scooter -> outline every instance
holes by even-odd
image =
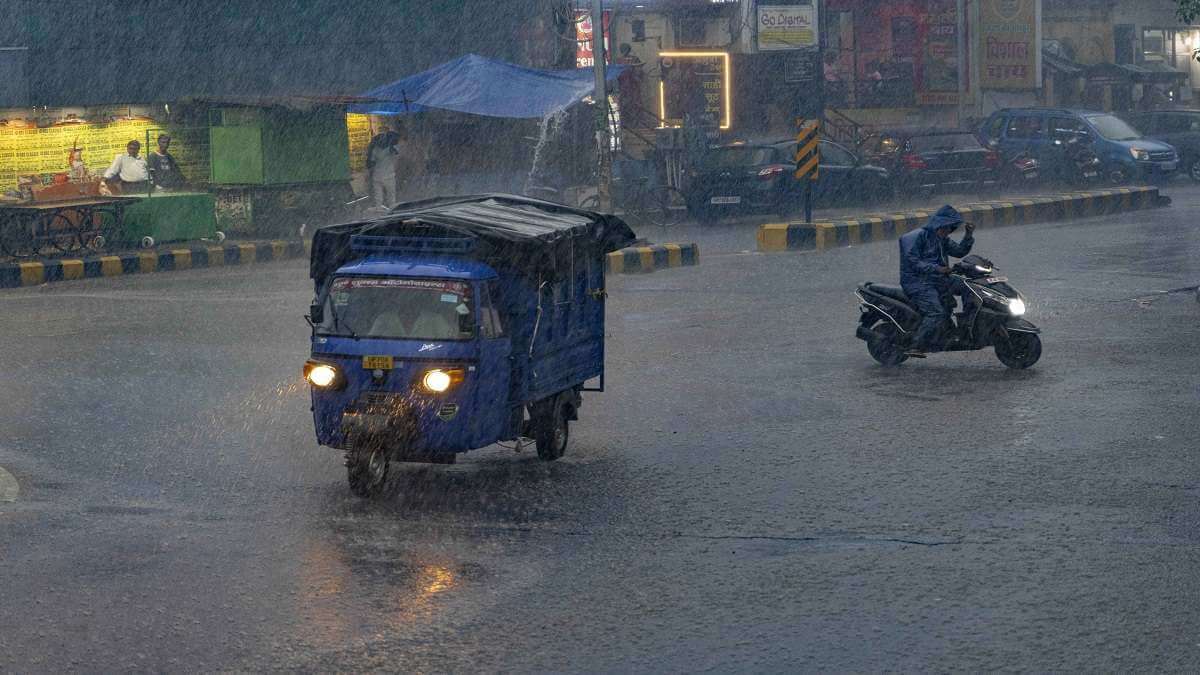
[[[1102,171],[1101,160],[1084,141],[1080,135],[1074,134],[1065,140],[1057,139],[1053,141],[1054,145],[1062,154],[1059,163],[1062,179],[1072,186],[1085,188],[1102,180]]]
[[[963,310],[953,313],[953,328],[944,330],[933,352],[954,351],[972,351],[993,347],[998,358],[1005,366],[1014,369],[1025,369],[1035,364],[1041,356],[1042,348],[1039,329],[1024,318],[1026,304],[1021,294],[1009,284],[1006,276],[998,276],[991,261],[976,255],[969,255],[951,267],[951,276],[960,280],[970,295],[964,296]],[[869,354],[883,366],[897,366],[913,356],[926,357],[910,352],[912,340],[922,316],[901,287],[867,282],[860,285],[855,293],[860,302],[861,317],[855,335],[866,342]]]

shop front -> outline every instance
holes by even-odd
[[[822,67],[829,107],[850,111],[857,118],[902,122],[915,116],[930,120],[929,115],[950,115],[960,102],[959,68],[959,44],[962,25],[955,0],[903,0],[899,2],[881,2],[877,0],[827,0],[821,24],[825,35],[825,51]],[[969,90],[970,81],[964,81],[964,89]],[[965,44],[962,52],[970,54]]]
[[[112,244],[138,244],[144,237],[164,241],[216,236],[214,201],[205,189],[208,182],[208,144],[201,130],[179,123],[167,105],[142,106],[12,109],[0,112],[0,255],[19,257],[96,249]]]

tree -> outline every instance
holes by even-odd
[[[1200,17],[1200,0],[1176,0],[1177,4],[1177,16],[1184,24],[1190,24],[1198,17]]]

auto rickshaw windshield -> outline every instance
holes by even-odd
[[[341,277],[334,279],[324,305],[325,309],[323,319],[316,329],[319,335],[372,338],[439,340],[470,340],[474,333],[471,286],[466,282],[451,280],[374,277]]]

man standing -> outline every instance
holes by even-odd
[[[106,184],[118,194],[131,193],[149,189],[149,177],[146,159],[139,157],[140,143],[136,140],[131,140],[127,145],[127,152],[116,156],[108,169],[104,172],[103,177]]]
[[[644,64],[638,56],[632,52],[632,47],[627,43],[622,43],[619,48],[620,56],[616,59],[617,64],[627,66],[618,77],[618,92],[620,107],[620,117],[623,129],[641,129],[646,122],[643,112],[645,108],[643,101],[643,68]]]
[[[955,289],[949,276],[948,256],[961,257],[968,255],[972,247],[974,225],[965,222],[966,234],[959,243],[948,238],[964,222],[959,212],[950,205],[945,205],[921,229],[904,234],[899,240],[900,254],[900,280],[904,291],[923,315],[910,349],[919,353],[931,349],[946,322],[955,303],[954,296]]]
[[[165,189],[177,189],[183,187],[186,181],[173,156],[169,152],[171,137],[166,134],[161,134],[157,140],[157,152],[150,152],[148,160],[148,164],[150,171],[150,175],[154,184]]]
[[[372,138],[367,149],[367,167],[370,180],[370,188],[379,207],[389,208],[397,204],[397,166],[399,155],[397,147],[399,140],[399,134],[392,130],[386,130]]]

